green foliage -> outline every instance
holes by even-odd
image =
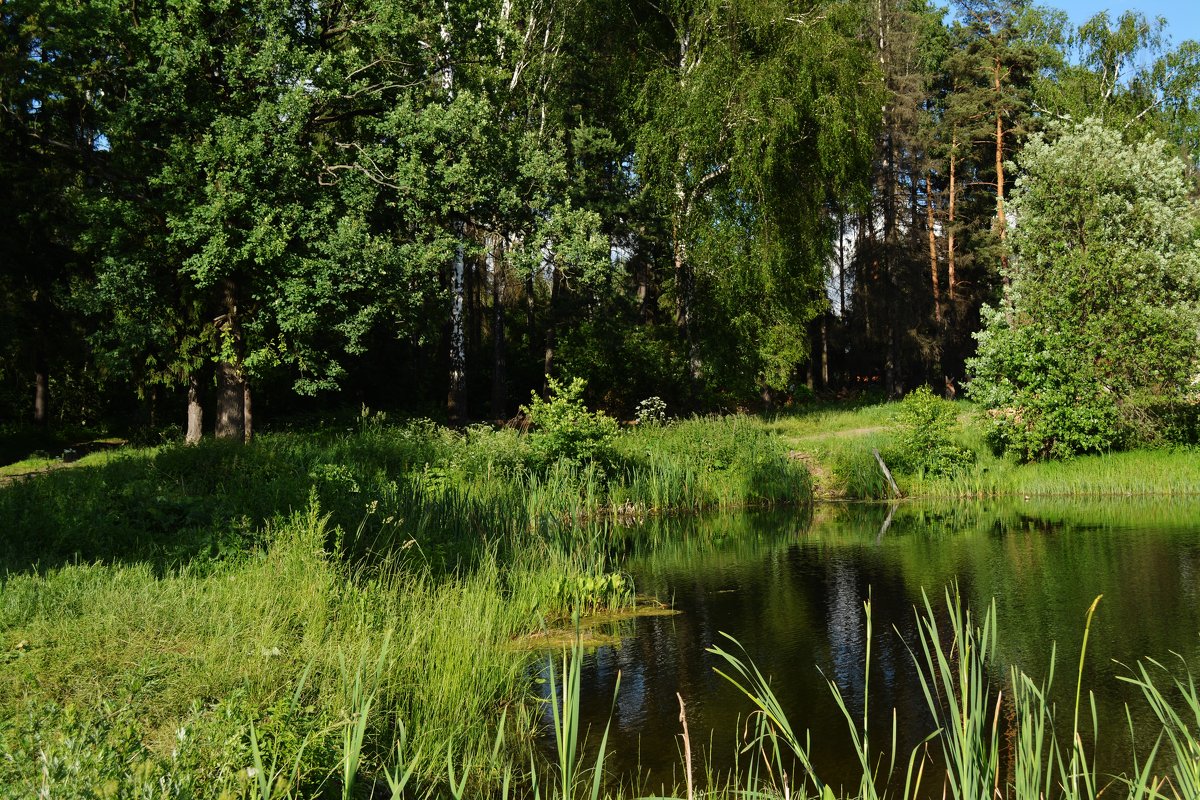
[[[952,433],[956,427],[956,409],[953,403],[935,395],[928,386],[923,386],[905,396],[896,409],[894,449],[897,467],[913,472],[932,475],[949,475],[971,464],[974,459],[973,451],[955,443]]]
[[[562,373],[585,379],[597,403],[615,414],[632,415],[641,399],[654,395],[660,396],[675,409],[686,407],[687,389],[684,377],[685,365],[672,329],[667,326],[642,326],[615,310],[596,319],[584,320],[563,335],[556,358]]]
[[[618,431],[618,423],[602,411],[590,412],[583,403],[583,395],[586,385],[582,379],[574,378],[567,385],[549,378],[549,399],[544,399],[534,392],[528,406],[521,406],[531,423],[530,444],[535,461],[544,467],[561,460],[577,465],[596,463],[603,466],[611,461],[613,454],[613,443]]]
[[[999,307],[984,310],[985,329],[978,334],[978,357],[972,361],[971,396],[992,411],[992,442],[1025,460],[1063,457],[1157,441],[1167,430],[1148,409],[1196,403],[1194,382],[1200,361],[1200,220],[1183,164],[1154,139],[1132,144],[1094,120],[1061,131],[1056,141],[1036,136],[1018,157],[1025,174],[1019,179],[1014,203],[1016,218],[1009,282]]]
[[[665,509],[727,507],[806,500],[809,496],[806,470],[788,459],[780,444],[755,419],[691,419],[605,437],[607,467],[563,458],[549,463],[533,448],[535,435],[476,426],[457,432],[423,419],[401,424],[371,423],[323,432],[263,434],[250,445],[213,441],[194,447],[178,445],[91,455],[77,467],[0,487],[0,569],[48,568],[72,562],[145,560],[160,569],[212,563],[238,555],[270,538],[267,524],[316,498],[341,533],[340,546],[350,558],[392,546],[413,548],[409,553],[437,571],[472,562],[494,546],[506,551],[529,532],[553,533],[549,520],[596,518],[625,507]],[[603,430],[615,425],[611,419],[597,415]]]
[[[633,600],[633,586],[631,580],[621,572],[590,572],[581,575],[563,576],[556,586],[557,607],[566,610],[573,610],[579,613],[593,613],[605,609],[617,609],[627,605]]]
[[[796,366],[809,352],[807,326],[827,305],[822,288],[831,231],[827,203],[864,194],[882,91],[875,60],[861,38],[864,7],[855,3],[815,2],[805,25],[792,24],[794,9],[779,2],[732,4],[704,0],[665,8],[664,22],[673,35],[661,45],[666,53],[648,74],[637,104],[636,170],[641,178],[641,193],[669,230],[674,280],[670,288],[675,320],[684,331],[688,373],[720,402],[739,405],[765,387],[785,389]]]

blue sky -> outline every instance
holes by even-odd
[[[1077,25],[1085,21],[1098,12],[1107,10],[1112,18],[1130,9],[1139,10],[1149,17],[1164,16],[1168,23],[1167,30],[1174,45],[1191,38],[1200,41],[1200,0],[1145,0],[1141,2],[1125,0],[1114,0],[1110,2],[1103,0],[1040,0],[1037,4],[1061,9],[1067,12],[1072,22]]]

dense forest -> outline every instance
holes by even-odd
[[[1102,125],[1119,147],[1155,135],[1194,168],[1200,140],[1200,44],[1171,42],[1165,21],[1131,12],[1072,26],[1064,13],[1014,0],[964,0],[948,10],[924,0],[471,0],[454,3],[382,0],[9,0],[0,10],[4,33],[0,83],[0,421],[187,424],[187,435],[250,436],[253,418],[337,406],[399,407],[448,420],[505,419],[553,377],[583,377],[592,403],[627,416],[644,397],[661,396],[672,410],[759,408],[818,392],[874,388],[893,396],[926,383],[950,394],[965,379],[987,311],[1007,282],[1018,152],[1029,140],[1053,140],[1065,120]]]

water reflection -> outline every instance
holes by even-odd
[[[641,529],[618,532],[639,590],[671,601],[683,614],[630,621],[622,644],[590,652],[584,666],[584,715],[597,736],[606,721],[618,670],[623,677],[612,720],[613,769],[627,784],[639,775],[645,790],[681,781],[677,692],[685,698],[696,759],[720,771],[731,770],[750,702],[713,671],[722,662],[706,649],[732,635],[767,676],[797,729],[812,732],[814,761],[824,780],[837,784],[858,784],[845,720],[833,701],[826,681],[836,682],[855,720],[868,708],[873,742],[888,744],[896,708],[900,764],[933,727],[917,682],[910,648],[917,649],[914,611],[926,587],[939,609],[944,587],[956,581],[968,603],[980,611],[994,598],[1000,623],[996,682],[1006,680],[1008,665],[1016,664],[1040,681],[1049,670],[1052,644],[1057,643],[1055,699],[1069,709],[1086,609],[1097,594],[1104,595],[1093,627],[1083,684],[1095,692],[1100,721],[1100,769],[1128,769],[1132,751],[1122,706],[1129,701],[1136,730],[1150,730],[1152,720],[1134,691],[1114,678],[1139,658],[1179,652],[1190,666],[1200,665],[1200,612],[1194,578],[1200,556],[1200,501],[1127,501],[1098,503],[1064,502],[822,507],[813,514],[755,513],[654,521]],[[869,699],[863,672],[867,643],[863,602],[870,596],[873,606],[872,658]],[[1136,745],[1143,756],[1154,740],[1144,736]]]

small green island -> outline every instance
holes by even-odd
[[[1183,9],[1174,28],[1154,9],[1091,13],[1012,0],[621,0],[304,0],[5,0],[0,14],[0,797],[166,800],[720,798],[724,800],[1198,800],[1200,792],[1200,359],[1200,49]]]

